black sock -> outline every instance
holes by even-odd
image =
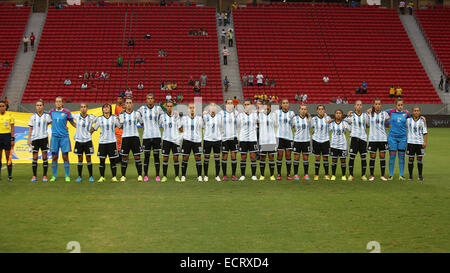
[[[48,160],[43,160],[43,176],[47,176],[48,166]]]
[[[111,159],[110,157],[110,166],[111,172],[113,177],[115,177],[117,172],[117,168],[116,166],[118,158]]]
[[[278,158],[276,162],[277,167],[277,171],[278,175],[282,176],[281,175],[282,163],[282,160],[278,160]]]
[[[92,178],[93,174],[92,162],[87,162],[87,166],[90,178],[91,176]]]
[[[334,177],[336,173],[337,163],[337,162],[332,161],[331,165],[332,167],[332,174]]]
[[[270,160],[269,158],[269,163],[270,175],[273,176],[274,174],[275,165],[275,161],[274,160]]]
[[[320,164],[320,160],[316,160],[315,163],[315,175],[319,175]]]
[[[251,166],[252,176],[255,176],[256,175],[257,163],[256,161],[251,161]]]
[[[8,177],[11,178],[12,176],[12,164],[7,164]]]
[[[160,157],[159,152],[154,152],[153,154],[154,158],[155,170],[156,173],[155,176],[159,176],[160,174]]]
[[[148,172],[150,159],[150,152],[145,152],[144,155],[144,167],[143,165],[144,171],[144,175],[147,176],[148,176]]]
[[[375,162],[375,158],[370,158],[369,162],[370,174],[372,176],[374,176]]]
[[[121,166],[121,170],[122,176],[126,176],[126,173],[128,161],[126,161],[122,159]]]
[[[341,162],[341,168],[342,176],[345,176],[346,174],[346,162],[344,161],[345,162]]]
[[[260,171],[260,175],[263,176],[264,176],[265,172],[265,170],[266,160],[264,160],[260,159],[259,163]]]
[[[167,176],[168,162],[164,161],[163,162],[163,176],[166,177]]]
[[[215,157],[214,159],[215,165],[216,177],[220,175],[220,157]],[[207,175],[206,173],[205,175]]]
[[[423,166],[423,162],[421,158],[420,160],[417,160],[418,173],[419,177],[422,177]]]
[[[182,171],[182,176],[186,176],[187,168],[188,164],[188,160],[184,160],[183,158],[181,167]]]
[[[175,161],[174,164],[175,176],[178,177],[179,175],[179,168],[180,170],[179,165],[179,161]]]
[[[204,169],[204,175],[207,176],[208,176],[209,165],[210,157],[204,157],[204,161],[203,165]]]
[[[100,162],[99,167],[100,176],[103,177],[105,176],[105,165],[106,159],[104,158],[100,158]]]
[[[138,176],[141,176],[142,174],[142,162],[140,158],[139,159],[135,159],[135,165],[137,170]]]
[[[381,176],[384,176],[385,174],[385,170],[386,162],[384,158],[380,158],[380,164],[381,172]]]
[[[292,163],[291,159],[288,159],[285,161],[287,170],[287,175],[290,175],[291,171],[291,167]]]
[[[305,177],[307,175],[309,175],[309,161],[307,160],[305,161],[304,159],[303,164],[304,169],[304,173]]]
[[[200,159],[201,160],[196,160],[196,166],[197,172],[197,176],[202,176],[202,160]],[[205,176],[207,176],[207,173],[205,173]]]
[[[222,170],[223,176],[227,176],[227,160],[222,159]]]
[[[366,157],[367,156],[363,155],[361,157],[361,167],[362,171],[361,172],[361,176],[364,176],[366,173],[367,164]]]
[[[298,175],[299,160],[298,162],[298,160],[294,160],[293,162],[294,170],[294,175]]]
[[[323,167],[325,171],[325,175],[329,175],[329,163],[328,158],[327,160],[323,160]]]
[[[235,159],[236,160],[231,160],[232,170],[232,175],[235,176],[236,176],[237,164],[237,160]]]
[[[77,169],[78,167],[78,176],[81,177],[82,177],[83,162],[82,164],[82,162],[78,162]]]
[[[32,162],[32,164],[33,176],[37,176],[37,164],[38,166],[37,159],[33,159]]]
[[[240,164],[241,172],[241,176],[245,176],[246,174],[245,175],[246,169],[246,159],[244,160],[241,159]]]
[[[414,160],[411,160],[411,157],[410,160],[408,162],[408,169],[410,178],[414,177],[413,176]]]
[[[355,157],[351,155],[350,157],[349,164],[349,172],[352,177],[353,175],[354,163]]]

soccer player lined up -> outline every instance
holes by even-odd
[[[423,181],[424,179],[422,173],[423,168],[423,164],[422,160],[425,155],[425,149],[427,145],[427,128],[426,123],[420,116],[420,107],[414,107],[413,109],[412,118],[408,118],[407,121],[408,134],[407,143],[407,154],[409,158],[408,165],[409,176],[409,180],[412,182],[413,178],[414,160],[417,156],[418,180]]]
[[[102,107],[103,115],[97,118],[93,128],[91,128],[91,132],[97,131],[100,127],[100,136],[99,141],[98,152],[97,156],[99,157],[100,161],[99,167],[100,175],[101,176],[98,181],[100,183],[105,181],[106,158],[109,157],[112,176],[112,182],[117,182],[116,173],[117,171],[116,166],[119,160],[119,155],[116,142],[115,128],[121,126],[117,117],[111,114],[112,110],[112,106],[106,103]]]
[[[321,105],[317,105],[317,115],[311,119],[311,127],[313,130],[312,135],[312,139],[313,153],[315,157],[315,172],[314,179],[315,181],[319,180],[320,161],[322,156],[323,162],[323,166],[325,173],[325,179],[328,180],[330,179],[329,172],[329,165],[328,158],[330,146],[329,129],[330,117],[326,115],[325,110],[325,106]]]
[[[300,156],[302,156],[303,160],[304,175],[303,178],[305,180],[310,180],[309,173],[309,161],[308,157],[311,152],[310,130],[311,126],[311,115],[307,112],[308,110],[307,105],[300,105],[299,110],[299,115],[294,116],[292,120],[292,126],[294,129],[294,142],[293,146],[294,160],[293,164],[294,168],[294,180],[300,180],[298,169],[299,166]]]
[[[231,99],[226,99],[225,111],[221,111],[219,114],[221,118],[223,124],[222,131],[222,163],[223,181],[227,181],[227,168],[228,154],[231,153],[232,181],[237,181],[236,171],[237,167],[237,161],[236,156],[239,149],[239,146],[237,138],[237,116],[238,114],[234,107],[233,100]]]
[[[7,160],[8,181],[12,181],[12,164],[11,160],[12,152],[12,148],[14,145],[15,138],[14,135],[14,126],[15,122],[13,117],[10,113],[6,111],[7,109],[7,103],[4,101],[0,101],[0,175],[1,173],[2,164],[3,150],[5,152],[5,156]],[[1,180],[1,175],[0,178]]]
[[[221,134],[222,126],[222,117],[216,113],[220,110],[213,101],[208,107],[207,112],[203,114],[204,134],[204,141],[203,145],[204,157],[204,165],[203,163],[204,171],[204,181],[208,181],[208,174],[210,158],[211,150],[214,154],[214,157],[216,181],[219,182],[221,181],[220,176],[220,153],[222,142],[222,132]]]
[[[159,126],[159,120],[160,116],[164,113],[161,107],[154,104],[155,100],[153,93],[146,96],[146,105],[140,107],[138,111],[142,117],[144,130],[143,131],[143,142],[142,144],[145,157],[144,162],[144,182],[148,181],[148,173],[150,158],[150,154],[153,148],[153,155],[155,167],[155,179],[158,183],[161,180],[159,175],[160,173],[160,161],[161,139],[161,134]]]
[[[291,154],[293,139],[293,135],[292,130],[291,121],[295,115],[295,113],[289,110],[289,102],[286,98],[281,101],[281,109],[275,111],[276,116],[278,121],[279,127],[277,131],[278,144],[277,153],[277,171],[278,173],[277,180],[281,180],[281,171],[282,167],[283,153],[285,154],[285,161],[287,173],[287,179],[290,180],[294,179],[290,176],[291,171]]]
[[[51,133],[51,142],[50,147],[52,155],[52,168],[53,176],[50,180],[51,182],[55,182],[57,178],[58,160],[59,154],[59,150],[61,150],[62,156],[64,163],[65,181],[70,183],[70,175],[69,177],[70,167],[68,154],[71,150],[71,148],[67,123],[68,120],[72,126],[76,127],[73,117],[70,111],[64,108],[64,102],[62,97],[58,96],[55,100],[55,106],[56,108],[50,111],[50,115],[52,120]]]
[[[266,157],[270,158],[269,159],[270,180],[276,180],[274,174],[275,162],[274,160],[276,152],[277,143],[275,130],[278,126],[278,122],[277,115],[271,111],[271,106],[270,102],[265,102],[263,105],[263,111],[259,112],[258,113],[259,141],[259,146],[260,160],[259,165],[261,174],[260,179],[261,181],[265,180],[264,174],[265,176]]]
[[[178,114],[173,111],[174,105],[173,101],[168,101],[165,106],[166,112],[160,116],[159,123],[161,128],[163,128],[162,142],[163,168],[163,177],[160,182],[167,182],[167,173],[169,157],[171,151],[173,156],[173,162],[175,174],[175,180],[180,183],[179,174],[179,161],[178,157],[180,152],[180,136],[179,132],[180,124],[180,119]]]
[[[368,114],[362,112],[362,100],[357,100],[354,106],[355,111],[349,111],[347,116],[348,117],[344,120],[350,124],[350,145],[349,153],[350,157],[349,162],[349,176],[348,180],[353,182],[354,176],[353,178],[354,162],[357,154],[360,153],[361,163],[361,180],[366,181],[369,179],[365,176],[367,165],[366,157],[367,151],[367,137],[366,130],[369,119]]]
[[[83,157],[83,153],[86,158],[87,166],[89,173],[89,181],[94,183],[92,164],[91,159],[91,155],[94,154],[94,150],[92,142],[91,129],[96,117],[90,114],[86,114],[88,109],[87,104],[83,103],[80,106],[80,113],[72,115],[74,120],[77,126],[74,138],[75,141],[74,154],[78,156],[78,176],[76,182],[82,182]]]
[[[140,155],[142,152],[138,129],[138,124],[143,124],[142,118],[140,113],[133,110],[133,100],[130,98],[125,98],[125,111],[119,114],[119,119],[120,127],[123,129],[120,153],[122,157],[122,161],[121,170],[122,176],[120,179],[121,183],[126,181],[126,173],[128,161],[130,150],[133,154],[138,175],[138,182],[143,182],[142,171],[142,163],[140,157]]]
[[[48,157],[49,148],[48,135],[48,125],[52,122],[51,118],[49,114],[44,112],[44,105],[43,100],[38,100],[36,103],[36,112],[30,118],[29,122],[28,145],[33,154],[32,165],[33,176],[31,182],[37,181],[37,171],[39,150],[41,151],[43,164],[43,176],[42,181],[47,183]]]
[[[240,166],[241,170],[241,176],[239,180],[244,182],[246,173],[246,168],[247,154],[250,154],[252,176],[251,179],[253,180],[257,180],[256,173],[256,168],[257,164],[256,159],[256,154],[258,150],[257,143],[257,135],[256,137],[257,128],[258,116],[256,112],[252,110],[251,100],[247,98],[244,102],[244,112],[240,113],[237,118],[237,126],[240,130],[238,140],[239,138],[239,148],[241,156]]]
[[[381,180],[386,181],[387,179],[385,176],[385,167],[386,163],[385,158],[385,154],[388,149],[387,136],[386,131],[386,127],[389,121],[389,115],[384,111],[382,111],[381,100],[375,97],[372,108],[368,111],[369,119],[369,137],[368,150],[370,154],[370,159],[369,164],[370,174],[369,181],[374,181],[374,173],[377,151],[379,152],[381,176]]]
[[[335,117],[334,121],[330,125],[331,136],[330,149],[330,153],[332,160],[332,175],[331,179],[332,181],[336,180],[336,176],[337,162],[340,158],[341,171],[342,175],[341,180],[346,181],[346,167],[347,149],[347,145],[346,132],[350,127],[347,122],[343,120],[343,111],[339,109],[335,111]]]
[[[120,94],[119,94],[117,98],[117,103],[115,107],[115,111],[114,113],[115,117],[119,117],[119,114],[123,112],[124,108],[124,95]],[[121,143],[122,135],[123,131],[122,128],[116,127],[115,130],[115,134],[117,141],[117,148],[120,152],[121,147]],[[112,116],[112,113],[111,114]]]
[[[188,105],[189,111],[189,115],[181,117],[180,126],[180,130],[182,134],[183,141],[181,151],[183,157],[182,160],[182,173],[181,182],[185,182],[188,163],[191,152],[194,154],[196,165],[198,181],[201,182],[203,181],[202,176],[202,165],[201,156],[202,152],[201,150],[202,138],[203,120],[201,116],[195,114],[195,104],[192,103]],[[206,181],[207,181],[206,173],[205,175]]]

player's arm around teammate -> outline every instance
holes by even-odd
[[[29,146],[33,156],[32,162],[32,166],[33,176],[31,182],[37,181],[37,171],[39,150],[41,150],[43,165],[43,176],[42,181],[47,183],[48,157],[49,146],[48,137],[48,125],[52,122],[51,118],[49,114],[44,112],[44,102],[40,99],[35,103],[36,109],[36,113],[31,116],[29,122],[28,145]]]
[[[12,163],[10,159],[15,140],[14,133],[14,124],[15,122],[13,117],[7,110],[7,105],[5,101],[0,101],[0,171],[1,173],[3,151],[5,151],[5,156],[7,161],[8,181],[12,181]],[[0,178],[1,180],[1,175]]]
[[[89,181],[94,183],[91,155],[94,154],[94,150],[92,142],[91,131],[92,126],[96,118],[92,115],[87,113],[88,107],[86,103],[80,103],[80,114],[74,114],[74,119],[77,125],[76,130],[74,137],[75,143],[74,154],[78,156],[78,166],[77,164],[78,176],[76,182],[82,182],[83,158],[83,153],[85,156],[88,170],[89,174]]]

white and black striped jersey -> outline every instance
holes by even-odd
[[[222,141],[230,140],[231,139],[237,138],[237,117],[238,115],[237,111],[227,112],[229,111],[224,110],[217,114],[217,115],[221,116],[222,124]]]
[[[427,134],[427,126],[425,122],[424,122],[422,118],[417,119],[419,120],[415,120],[412,118],[408,118],[407,121],[407,126],[408,130],[407,137],[407,143],[412,144],[420,144],[420,145],[424,144],[424,135]]]
[[[108,119],[104,116],[97,117],[94,123],[93,127],[96,131],[99,127],[101,129],[100,133],[99,144],[115,143],[117,141],[115,133],[115,127],[120,127],[120,125],[119,121],[117,117],[113,115],[111,115]]]
[[[313,130],[312,140],[317,141],[315,142],[323,143],[329,141],[329,124],[330,118],[329,116],[325,116],[321,118],[320,119],[317,115],[311,119],[311,127]]]
[[[335,121],[333,121],[330,125],[331,136],[330,147],[335,149],[342,150],[347,150],[347,145],[346,130],[347,132],[350,126],[346,121],[342,120],[339,124]]]
[[[160,116],[159,122],[161,128],[163,128],[162,140],[168,141],[176,144],[179,145],[180,143],[181,136],[179,132],[180,124],[180,119],[179,115],[175,115],[173,112],[171,117],[166,113],[165,113]]]
[[[276,116],[278,123],[278,128],[276,136],[277,138],[281,138],[293,141],[293,135],[292,131],[291,120],[295,115],[294,111],[289,111],[285,112],[281,109],[275,111]]]
[[[135,136],[139,137],[138,126],[138,124],[142,124],[143,123],[142,118],[140,113],[136,111],[132,111],[131,113],[128,113],[125,111],[119,114],[119,121],[123,130],[122,134],[122,138],[129,137],[135,137]]]
[[[259,112],[258,116],[259,132],[259,139],[258,144],[261,145],[273,144],[277,144],[276,133],[276,131],[275,131],[278,126],[278,121],[275,112],[271,112],[267,114],[263,112]]]
[[[346,117],[345,120],[350,126],[350,132],[351,130],[350,136],[353,137],[361,139],[365,141],[367,141],[367,136],[366,129],[369,121],[369,117],[367,113],[361,113],[361,115],[357,115],[354,111],[350,117]]]
[[[198,143],[202,141],[202,135],[203,121],[202,117],[197,115],[193,117],[192,118],[189,114],[188,116],[184,116],[181,118],[181,122],[180,127],[183,128],[183,135],[182,133],[183,140],[187,140],[189,141]]]
[[[388,121],[390,117],[389,118],[389,114],[384,111],[382,111],[379,113],[374,112],[372,117],[372,114],[368,114],[369,118],[369,142],[386,142],[387,140],[387,136],[385,128],[386,121]]]
[[[238,114],[237,121],[237,125],[239,129],[238,139],[239,141],[250,142],[257,142],[257,127],[258,117],[256,112],[253,112],[248,114],[244,112]]]
[[[92,140],[92,136],[91,135],[90,130],[96,118],[94,115],[88,114],[84,117],[79,113],[75,114],[73,114],[73,117],[76,124],[76,131],[74,136],[74,140],[77,142],[84,143]]]
[[[31,135],[31,141],[33,141],[39,139],[48,138],[48,126],[52,121],[51,117],[48,113],[44,113],[41,115],[36,114],[38,113],[34,113],[30,118],[28,126],[33,128]]]
[[[311,123],[311,119],[306,116],[303,118],[298,115],[295,115],[291,121],[291,125],[294,130],[295,130],[294,135],[294,142],[310,142],[311,138],[310,133]]]
[[[142,106],[137,110],[140,114],[143,121],[143,139],[160,138],[161,134],[159,126],[159,119],[160,115],[164,113],[161,107],[157,105],[155,105],[151,108],[150,109],[147,105],[143,105],[145,106]]]
[[[221,133],[222,127],[222,117],[216,114],[213,118],[209,113],[204,115],[203,114],[204,130],[204,140],[209,141],[220,141],[222,138],[222,131]]]

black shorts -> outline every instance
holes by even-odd
[[[376,153],[377,151],[381,152],[385,152],[389,150],[389,147],[387,141],[385,142],[369,142],[368,145],[368,151],[371,153]]]
[[[365,155],[367,152],[367,142],[359,138],[353,137],[351,137],[350,140],[350,147],[349,154],[351,155],[355,155],[358,153],[360,153],[360,155]]]
[[[90,155],[94,154],[94,150],[93,146],[92,141],[87,141],[89,142],[75,142],[74,151],[73,153],[76,155],[81,155],[85,154],[86,155]]]
[[[406,153],[407,156],[414,157],[416,154],[418,157],[425,156],[425,150],[421,144],[409,144],[408,142],[407,146]]]
[[[334,148],[330,148],[330,154],[332,158],[346,158],[347,156],[347,150],[343,150]]]
[[[179,155],[180,151],[180,146],[175,143],[168,141],[163,140],[162,145],[162,155],[165,156],[169,156],[170,154],[171,151],[173,155]]]
[[[147,139],[143,139],[143,143],[142,144],[144,153],[145,152],[150,152],[153,148],[153,151],[160,151],[161,149],[161,138],[151,138]]]
[[[208,156],[211,152],[211,150],[212,150],[214,154],[220,154],[222,141],[210,141],[204,140],[203,145],[203,151],[205,155],[207,154]]]
[[[5,134],[0,134],[0,150],[5,150],[10,151],[11,149],[11,134],[9,133],[3,133]]]
[[[308,142],[294,142],[293,147],[293,153],[296,154],[310,154],[311,152],[311,144],[308,140]]]
[[[253,142],[241,141],[239,144],[239,152],[242,154],[247,154],[248,152],[252,153],[254,152],[255,154],[258,150],[258,147],[257,142]]]
[[[132,137],[128,137],[122,138],[121,144],[121,148],[120,153],[122,156],[128,156],[131,150],[134,156],[135,155],[139,155],[142,153],[142,149],[139,137],[133,136]]]
[[[313,150],[313,154],[316,156],[320,156],[320,155],[324,156],[328,156],[329,155],[330,143],[329,141],[323,142],[324,143],[317,142],[313,140],[312,142]]]
[[[112,142],[112,143],[99,144],[97,156],[100,158],[104,158],[108,157],[111,159],[118,158],[119,156],[118,149],[117,151],[117,146],[116,142]]]
[[[40,149],[42,153],[43,152],[49,152],[49,147],[48,136],[47,138],[37,139],[32,141],[31,144],[32,152],[34,153],[38,153]]]
[[[227,140],[222,142],[222,152],[238,152],[239,148],[237,137],[233,139]]]
[[[181,151],[182,155],[186,155],[187,156],[191,154],[192,151],[194,155],[200,155],[202,152],[201,142],[194,142],[187,140],[183,140]]]
[[[292,150],[293,145],[293,141],[283,138],[278,138],[278,150]]]

